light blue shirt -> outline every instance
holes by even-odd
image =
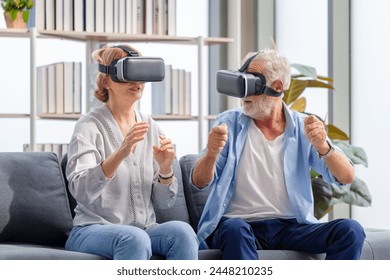
[[[285,182],[288,195],[293,210],[299,223],[314,223],[318,222],[314,215],[314,202],[311,185],[310,168],[323,176],[324,180],[329,183],[339,184],[330,172],[323,160],[319,158],[316,151],[304,134],[304,119],[307,115],[290,110],[283,103],[286,120],[285,136],[283,144],[283,165],[285,176]],[[237,166],[241,156],[248,132],[248,129],[252,118],[244,115],[241,108],[237,108],[222,113],[217,116],[214,126],[218,126],[222,123],[226,123],[228,127],[228,140],[217,160],[214,178],[206,188],[212,188],[202,214],[199,222],[197,235],[199,240],[201,249],[207,249],[206,238],[215,230],[229,203],[235,190]],[[192,182],[192,176],[189,181]],[[205,153],[206,149],[201,152]]]

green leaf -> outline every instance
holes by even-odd
[[[335,126],[331,124],[328,124],[327,127],[328,135],[330,139],[335,140],[349,140],[349,139],[348,135],[341,130]]]
[[[13,20],[15,20],[17,16],[17,12],[19,11],[15,10],[11,10],[10,12],[9,10],[10,18]]]
[[[332,208],[331,199],[332,201],[332,192],[330,186],[320,177],[318,176],[312,179],[312,187],[314,202],[314,214],[317,219],[320,219],[326,215]]]
[[[302,97],[298,99],[293,103],[291,104],[290,109],[293,110],[297,111],[298,112],[304,112],[306,107],[306,98],[304,97]]]
[[[31,11],[23,11],[22,16],[23,19],[25,23],[27,23],[29,18],[30,12]]]
[[[314,87],[323,88],[334,89],[333,86],[327,83],[322,82],[318,80],[309,80],[309,82],[307,86],[308,87]]]
[[[317,79],[317,73],[315,68],[310,66],[303,65],[301,64],[294,63],[290,65],[297,70],[303,75],[307,77],[310,77],[314,79]]]
[[[286,104],[288,105],[292,103],[299,98],[299,97],[303,91],[304,91],[308,84],[309,83],[308,80],[296,80],[292,79],[291,82],[289,89],[286,91],[285,91],[283,99]]]
[[[364,149],[363,148],[354,146],[346,142],[338,141],[333,141],[335,145],[337,145],[346,155],[354,164],[362,164],[363,166],[368,167],[368,160],[367,155]]]
[[[336,204],[342,202],[349,204],[358,206],[365,207],[371,206],[372,198],[370,193],[367,187],[365,182],[355,176],[355,180],[350,184],[342,186],[338,186],[334,184],[330,185],[332,192],[332,197],[331,204]]]

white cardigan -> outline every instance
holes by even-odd
[[[174,206],[178,185],[176,177],[168,188],[157,181],[158,164],[153,157],[153,145],[159,146],[159,136],[162,132],[155,121],[149,117],[143,116],[137,111],[137,120],[146,121],[149,125],[149,130],[144,140],[138,143],[134,151],[121,164],[111,179],[105,178],[100,163],[109,155],[119,148],[124,138],[115,120],[106,104],[92,110],[86,115],[81,117],[76,124],[68,149],[68,162],[66,170],[66,175],[69,182],[70,191],[77,201],[76,214],[74,220],[74,225],[101,224],[126,224],[145,229],[156,224],[156,219],[153,205],[160,208],[168,208]]]

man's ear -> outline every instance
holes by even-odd
[[[283,92],[284,88],[284,86],[281,80],[277,80],[272,83],[272,87],[275,91],[279,92]]]

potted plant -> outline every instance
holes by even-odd
[[[30,15],[30,11],[34,5],[32,0],[1,0],[1,5],[4,11],[4,15],[6,22],[7,28],[27,28],[27,23]]]
[[[350,185],[340,187],[334,184],[328,184],[322,180],[321,176],[313,171],[311,171],[312,179],[312,186],[314,198],[314,214],[319,219],[331,211],[334,205],[340,203],[345,203],[358,206],[366,207],[371,205],[372,200],[371,195],[367,187],[366,183],[357,177]],[[298,74],[293,74],[291,78],[291,83],[290,87],[285,93],[283,99],[286,104],[292,109],[303,113],[310,114],[305,112],[306,104],[306,98],[301,96],[305,89],[309,87],[322,88],[333,90],[332,79],[328,77],[317,75],[315,68],[299,64],[291,64],[292,67],[298,71]],[[368,165],[367,157],[364,149],[352,145],[348,142],[349,138],[347,134],[332,124],[328,124],[323,120],[327,130],[329,138],[341,149],[354,164],[361,164],[367,167]]]

